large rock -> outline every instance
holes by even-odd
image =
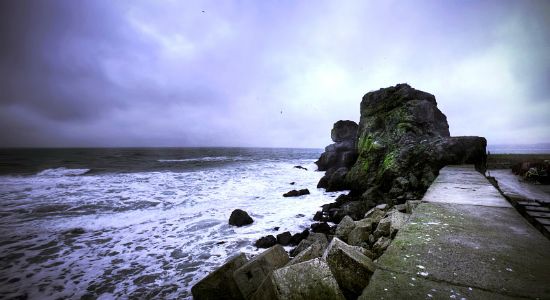
[[[332,273],[336,279],[346,298],[357,298],[368,283],[371,275],[375,271],[376,267],[370,258],[361,253],[354,247],[348,245],[342,241],[335,237],[334,237],[322,257],[328,264]]]
[[[256,300],[289,299],[299,300],[322,299],[330,300],[335,299],[345,300],[343,295],[339,289],[338,284],[333,276],[329,267],[326,262],[320,259],[314,259],[312,260],[288,266],[274,271],[262,284],[252,298]]]
[[[328,170],[320,183],[321,187],[336,189],[351,189],[354,195],[363,195],[364,199],[378,203],[395,200],[403,202],[408,199],[419,199],[435,178],[442,167],[449,164],[475,164],[479,170],[484,171],[486,158],[486,140],[481,137],[450,137],[446,116],[438,109],[435,97],[431,94],[414,89],[405,83],[367,93],[361,101],[361,115],[355,142],[357,159],[351,164],[344,163],[342,151],[336,152],[338,143],[328,146],[317,163],[319,170]],[[336,172],[341,167],[347,168],[346,177],[342,178],[343,170]],[[352,133],[342,136],[351,137]]]
[[[326,171],[325,175],[319,182],[318,187],[333,191],[346,189],[346,184],[345,177],[350,168],[355,162],[357,158],[357,150],[356,145],[358,124],[350,120],[344,121],[340,120],[334,124],[331,134],[331,138],[336,143],[327,146],[316,163],[319,171]]]
[[[348,240],[349,245],[359,246],[363,246],[364,244],[368,244],[368,238],[372,231],[372,227],[373,223],[372,219],[367,218],[362,220],[355,222],[355,226],[353,230],[349,233]]]
[[[247,225],[253,223],[253,219],[248,215],[248,213],[240,209],[235,209],[231,214],[229,220],[229,224],[232,225],[240,227],[241,226]]]
[[[233,276],[237,286],[245,299],[249,299],[261,284],[273,270],[283,267],[290,260],[287,253],[282,246],[277,245],[271,248],[270,248],[254,258],[234,271]]]
[[[233,273],[247,262],[246,256],[242,253],[230,259],[222,266],[208,275],[192,287],[191,291],[194,299],[198,300],[209,299],[244,299],[236,283],[233,278]]]
[[[255,246],[258,248],[268,248],[274,246],[276,243],[277,245],[277,240],[273,235],[270,235],[262,237],[255,242]]]
[[[297,256],[299,254],[315,243],[319,243],[324,249],[328,243],[328,240],[325,234],[319,233],[311,233],[307,238],[302,240],[298,245],[298,246],[290,251],[290,255],[293,257]]]
[[[327,244],[323,244],[319,242],[314,242],[314,243],[309,246],[309,247],[302,251],[293,258],[290,261],[287,265],[290,265],[299,263],[316,258],[321,257]]]
[[[353,229],[354,229],[356,225],[352,218],[348,216],[345,216],[340,222],[337,227],[335,233],[336,237],[342,240],[343,241],[347,242],[348,238],[348,236]]]

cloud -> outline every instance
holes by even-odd
[[[470,1],[452,2],[430,1],[411,2],[393,1],[376,2],[364,1],[264,1],[260,2],[222,1],[97,1],[77,2],[65,0],[31,1],[0,2],[0,67],[0,121],[2,146],[259,146],[322,147],[329,142],[332,123],[340,119],[359,120],[359,100],[367,91],[404,82],[434,94],[449,121],[452,135],[484,135],[493,143],[550,141],[549,98],[550,63],[547,51],[550,45],[550,5],[543,1]]]

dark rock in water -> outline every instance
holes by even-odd
[[[277,240],[273,235],[270,235],[262,237],[255,242],[255,246],[258,248],[268,248],[273,246],[277,244]]]
[[[290,244],[293,245],[297,245],[304,239],[306,239],[309,235],[309,230],[307,229],[303,231],[304,232],[294,234],[290,240]]]
[[[293,167],[295,168],[305,170],[307,171],[308,169],[299,165]]]
[[[272,228],[274,229],[272,230],[277,231],[281,228],[277,226],[277,227]]]
[[[253,219],[249,216],[247,212],[244,211],[239,209],[235,209],[231,214],[231,215],[229,219],[229,224],[232,225],[240,227],[241,226],[247,225],[253,223]]]
[[[354,195],[363,195],[362,199],[377,203],[398,199],[404,202],[408,197],[420,198],[435,178],[442,167],[449,164],[475,164],[479,171],[484,171],[486,159],[486,140],[481,137],[450,137],[446,116],[438,109],[435,97],[431,94],[414,89],[405,83],[367,93],[363,98],[361,104],[361,115],[356,139],[354,141],[357,151],[357,158],[351,165],[337,164],[335,158],[328,159],[336,154],[332,151],[326,151],[318,162],[319,170],[327,169],[326,175],[318,184],[330,190],[350,189]],[[346,167],[350,170],[343,176],[346,171],[340,167]],[[334,144],[327,147],[328,150],[335,148]]]
[[[232,258],[221,267],[208,275],[192,287],[191,291],[193,298],[198,300],[207,299],[220,299],[221,295],[223,295],[224,299],[244,299],[233,277],[233,273],[247,262],[246,256],[242,253]]]
[[[302,189],[300,190],[292,190],[284,194],[283,193],[283,197],[295,197],[305,195],[310,193],[308,189]]]
[[[331,227],[325,222],[321,222],[323,223],[314,223],[310,226],[312,231],[316,233],[322,233],[327,234],[331,233]]]
[[[289,245],[292,238],[292,235],[290,234],[291,233],[287,231],[277,235],[276,240],[277,238],[277,243],[283,246],[285,246]]]
[[[315,221],[326,221],[325,218],[326,218],[323,213],[322,211],[317,211],[314,216],[313,219]]]
[[[295,185],[295,182],[290,182],[290,185]]]

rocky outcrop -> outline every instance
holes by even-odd
[[[331,190],[340,189],[351,189],[354,196],[360,196],[363,201],[369,201],[369,205],[385,202],[394,202],[401,203],[408,199],[420,199],[443,166],[451,164],[475,164],[480,171],[484,171],[486,159],[486,139],[481,137],[450,137],[446,116],[438,108],[434,95],[415,89],[406,84],[399,84],[395,86],[367,93],[363,98],[360,106],[361,114],[356,140],[357,158],[348,171],[343,169],[339,171],[341,164],[329,164],[333,170],[331,174],[327,173],[318,184]],[[326,166],[327,158],[335,152],[325,151],[320,159],[319,170]],[[333,149],[331,144],[327,149]]]
[[[324,152],[316,162],[319,171],[326,171],[325,175],[319,182],[318,187],[327,189],[328,191],[337,190],[342,190],[345,186],[345,177],[350,168],[355,162],[357,158],[357,150],[356,146],[358,125],[354,122],[349,120],[345,121],[342,120],[335,123],[331,132],[331,137],[334,143],[326,147]]]
[[[307,189],[302,189],[300,190],[292,190],[288,192],[283,194],[283,197],[296,197],[304,195],[306,195],[310,194],[310,191]]]

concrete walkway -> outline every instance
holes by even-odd
[[[379,268],[375,273],[360,299],[550,299],[550,241],[528,223],[500,194],[487,180],[471,166],[451,166],[443,169],[424,197],[422,202],[413,213],[410,223],[401,230],[383,256],[378,261]]]

